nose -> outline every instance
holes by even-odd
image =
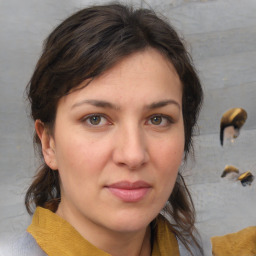
[[[117,165],[126,167],[131,170],[139,169],[139,168],[147,163],[149,159],[149,153],[148,155],[147,145],[144,133],[142,128],[130,125],[124,129],[120,129],[116,135],[115,140],[115,146],[113,154],[113,160]]]

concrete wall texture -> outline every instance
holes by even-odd
[[[209,246],[207,242],[211,236],[234,232],[247,226],[256,225],[256,181],[251,186],[243,187],[237,182],[219,178],[226,164],[232,164],[238,167],[242,172],[249,170],[256,176],[256,113],[255,109],[256,89],[256,0],[249,0],[134,0],[125,2],[140,7],[148,7],[167,17],[185,39],[202,81],[205,93],[205,100],[199,122],[200,134],[195,137],[195,157],[190,159],[184,170],[185,176],[193,195],[198,215],[197,226],[203,235],[206,251]],[[6,1],[0,0],[0,143],[0,245],[9,237],[24,230],[30,221],[23,204],[25,192],[34,174],[37,165],[32,146],[32,123],[28,121],[26,110],[27,106],[23,96],[25,87],[28,82],[41,51],[42,42],[54,26],[73,12],[89,4],[103,3],[109,1],[69,0],[41,1],[25,0],[21,1],[15,0]],[[231,107],[242,107],[248,112],[248,119],[239,136],[234,142],[221,147],[219,141],[219,125],[222,114]]]

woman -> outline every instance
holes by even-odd
[[[201,85],[187,52],[174,29],[151,11],[142,9],[134,10],[119,4],[96,6],[81,10],[64,21],[50,34],[45,43],[43,51],[27,89],[31,107],[31,115],[35,123],[35,143],[43,157],[43,163],[35,179],[26,194],[26,207],[30,214],[36,206],[32,222],[20,243],[14,250],[19,251],[19,255],[27,248],[24,255],[141,255],[201,255],[202,251],[195,235],[193,203],[179,170],[182,160],[186,158],[192,146],[191,140],[202,99]]]

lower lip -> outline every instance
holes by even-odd
[[[151,188],[147,187],[132,189],[128,189],[116,188],[108,187],[109,191],[115,196],[119,198],[123,201],[128,202],[137,202],[143,199],[149,191],[150,189]]]

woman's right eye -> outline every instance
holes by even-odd
[[[91,115],[84,117],[82,121],[86,123],[89,126],[102,126],[106,125],[110,123],[107,119],[107,118],[99,114],[95,114]]]

